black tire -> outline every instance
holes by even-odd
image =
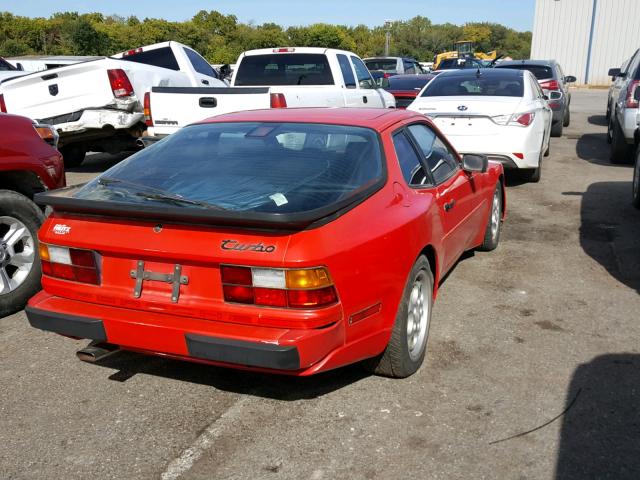
[[[570,111],[569,106],[568,104],[565,108],[565,114],[563,120],[563,127],[568,127],[570,124]]]
[[[635,158],[635,162],[633,178],[632,185],[632,203],[636,209],[640,209],[640,146],[636,149]]]
[[[86,146],[80,143],[76,143],[60,148],[60,152],[63,156],[64,160],[64,164],[66,168],[72,168],[80,166],[83,162],[85,158],[87,150],[86,151]]]
[[[607,126],[606,140],[608,144],[612,144],[613,128],[613,123],[612,125],[613,120],[613,116],[610,112],[608,119]]]
[[[551,137],[561,137],[563,132],[563,125],[562,121],[558,121],[557,123],[553,124],[552,125],[551,130],[551,134],[550,132]]]
[[[502,183],[498,180],[492,199],[492,203],[482,245],[477,249],[481,251],[491,251],[496,249],[499,244],[501,235],[502,225],[503,198],[502,189]]]
[[[416,372],[423,362],[426,351],[433,301],[433,277],[430,265],[426,257],[420,256],[413,266],[409,274],[397,312],[390,340],[384,352],[378,356],[363,362],[363,366],[368,370],[378,375],[396,378],[405,378]],[[415,344],[418,350],[414,350],[412,355],[408,340],[409,308],[416,284],[420,285],[424,302],[421,316],[421,323],[425,320],[424,333]],[[428,312],[424,315],[424,306],[428,307]]]
[[[547,147],[544,153],[544,157],[549,157],[550,153],[550,147],[551,143],[549,138],[549,141],[547,145]]]
[[[0,241],[4,240],[9,230],[7,222],[18,221],[26,228],[31,238],[27,240],[19,240],[8,250],[0,243],[0,289],[0,318],[22,309],[30,297],[40,289],[41,268],[38,256],[38,249],[37,232],[44,219],[42,211],[28,198],[16,192],[7,190],[0,190]],[[33,249],[34,259],[28,272],[19,285],[12,289],[5,284],[5,280],[10,278],[15,281],[19,273],[8,255],[15,254],[18,250],[21,254],[27,250]]]
[[[619,164],[628,163],[631,159],[632,149],[626,142],[621,128],[616,118],[612,116],[612,136],[609,159],[614,164]]]

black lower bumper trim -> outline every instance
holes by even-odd
[[[57,313],[26,306],[25,312],[29,322],[33,327],[43,330],[70,336],[102,341],[106,341],[106,334],[102,320],[97,319]]]
[[[299,353],[296,347],[290,346],[285,347],[277,345],[217,338],[193,334],[185,334],[188,352],[190,356],[209,360],[255,367],[283,370],[296,370],[300,369]]]

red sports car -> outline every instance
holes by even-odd
[[[425,116],[407,111],[372,109],[279,109],[223,115],[185,128],[107,171],[88,184],[41,195],[39,201],[54,208],[40,232],[44,291],[31,298],[26,312],[32,326],[70,336],[95,340],[80,356],[97,358],[117,348],[213,364],[307,376],[362,360],[374,372],[399,378],[414,374],[424,359],[432,307],[439,282],[466,249],[493,250],[498,244],[505,207],[502,166],[475,155],[460,156]]]

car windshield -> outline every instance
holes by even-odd
[[[326,54],[320,54],[278,53],[280,54],[252,55],[245,56],[240,62],[235,80],[235,86],[308,85],[333,85],[334,81]]]
[[[397,68],[397,59],[369,59],[368,60],[364,60],[364,62],[370,71],[375,70],[379,70],[387,72],[396,72]]]
[[[452,59],[446,59],[442,61],[438,67],[438,70],[463,69],[485,68],[486,66],[482,61],[475,59],[470,58],[464,59],[460,59],[454,58]]]
[[[210,209],[230,211],[276,213],[301,213],[328,206],[348,199],[378,183],[384,172],[378,136],[374,130],[360,127],[304,123],[238,123],[201,124],[188,127],[141,151],[107,171],[78,191],[74,198],[146,205],[167,205],[189,209]]]
[[[422,97],[457,96],[496,96],[519,97],[523,96],[524,90],[522,75],[503,75],[497,74],[498,71],[492,69],[490,74],[471,72],[468,74],[443,74],[436,77],[429,83],[422,94]]]
[[[433,78],[435,77],[431,75],[425,75],[421,76],[415,75],[409,76],[395,76],[387,78],[388,85],[383,87],[389,90],[419,90]]]
[[[541,65],[519,64],[513,64],[509,65],[502,65],[496,68],[502,68],[522,70],[527,70],[533,73],[537,80],[541,80],[553,78],[553,72],[551,67]]]

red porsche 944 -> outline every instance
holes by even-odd
[[[502,166],[479,155],[460,156],[427,118],[414,112],[373,109],[280,109],[227,114],[190,126],[141,151],[82,186],[41,194],[36,200],[54,210],[39,232],[44,290],[31,299],[25,311],[32,326],[71,337],[92,339],[92,353],[122,349],[217,365],[299,375],[308,375],[360,361],[375,373],[403,378],[417,371],[424,359],[434,298],[440,281],[464,252],[471,249],[492,250],[498,245],[505,208]]]

